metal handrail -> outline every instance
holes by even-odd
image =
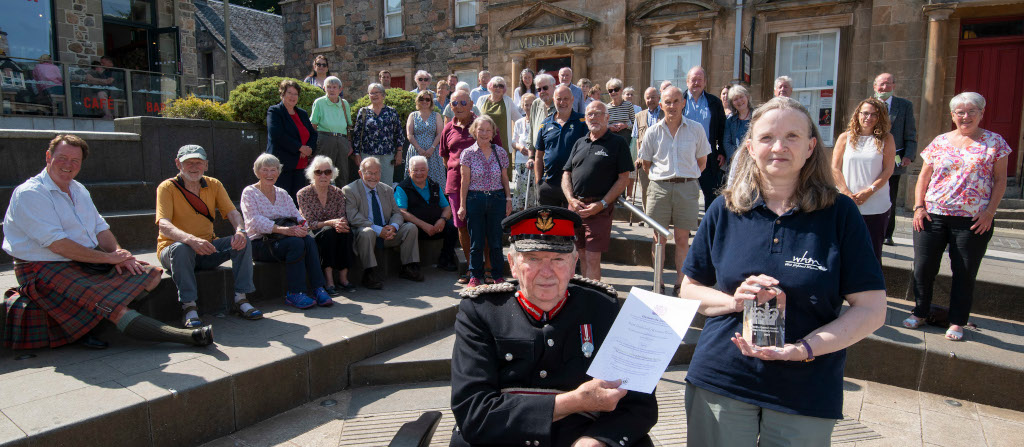
[[[653,291],[656,293],[661,293],[662,281],[662,275],[664,259],[664,250],[666,243],[662,242],[660,238],[655,238],[654,243],[653,264],[654,270]],[[666,240],[670,234],[669,230],[654,220],[644,212],[621,196],[617,199],[617,204],[621,205],[634,214],[646,223]]]

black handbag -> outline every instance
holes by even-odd
[[[290,217],[284,217],[282,218],[274,219],[274,225],[282,227],[290,227],[299,225],[297,219]],[[264,234],[264,239],[279,240],[287,236],[282,234],[276,233],[270,233],[265,235]]]

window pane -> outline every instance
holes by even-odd
[[[63,115],[66,99],[62,64],[48,60],[40,61],[31,59],[11,58],[4,58],[0,65],[0,91],[3,96],[3,114],[56,115]]]
[[[401,11],[401,0],[386,0],[386,11],[388,13]]]
[[[326,3],[318,5],[318,25],[330,25],[332,21],[330,3]]]
[[[69,67],[71,82],[70,98],[72,102],[73,116],[78,117],[101,118],[109,119],[127,116],[126,74],[124,70],[99,66],[91,66],[79,65]],[[142,115],[139,109],[135,109],[136,115]]]
[[[7,33],[7,55],[31,59],[37,59],[44,54],[52,55],[52,46],[51,41],[52,35],[51,20],[52,14],[49,1],[41,2],[32,2],[18,1],[4,3],[4,13],[0,15],[0,29]]]
[[[387,16],[386,21],[386,37],[396,37],[402,35],[402,27],[401,14],[396,14]]]
[[[690,68],[701,64],[701,44],[696,42],[683,45],[654,47],[651,56],[652,62],[651,77],[651,86],[658,87],[663,80],[670,80],[675,86],[685,86],[686,75]]]
[[[104,16],[142,23],[152,23],[152,0],[103,0],[103,12]]]
[[[331,26],[322,26],[318,28],[318,46],[322,48],[331,46]]]
[[[779,61],[777,75],[786,75],[793,78],[793,89],[835,87],[838,33],[834,32],[784,36],[779,37]]]
[[[456,6],[457,20],[456,26],[459,27],[472,26],[476,25],[476,1],[465,1],[459,0]]]

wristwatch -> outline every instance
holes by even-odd
[[[602,205],[603,209],[607,209],[608,207],[608,206],[607,202],[603,199],[599,201]]]

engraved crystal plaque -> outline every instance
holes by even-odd
[[[758,305],[756,300],[747,300],[744,305],[743,326],[743,337],[755,347],[773,347],[782,348],[785,344],[785,306],[784,297],[776,297],[762,304]]]

